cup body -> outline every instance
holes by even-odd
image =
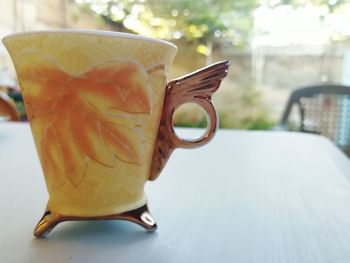
[[[170,43],[129,34],[94,31],[82,31],[60,30],[23,33],[5,37],[3,41],[9,52],[14,63],[22,91],[25,106],[49,194],[48,209],[58,214],[70,216],[100,216],[120,213],[141,207],[147,202],[144,192],[144,185],[148,178],[166,91],[166,70],[171,64],[176,53],[176,47]]]

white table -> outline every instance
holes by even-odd
[[[46,239],[36,240],[32,235],[33,229],[43,211],[47,198],[44,182],[28,124],[0,123],[0,262],[177,262],[195,262],[274,263],[293,262],[297,263],[350,262],[350,160],[324,138],[314,135],[274,132],[219,131],[215,139],[207,146],[196,150],[177,150],[158,180],[147,185],[150,209],[159,226],[155,233],[148,233],[134,224],[118,221],[82,222],[68,222],[58,225]],[[188,130],[189,135],[194,131]]]

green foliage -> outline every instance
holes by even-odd
[[[276,123],[270,119],[266,111],[262,111],[257,114],[248,115],[243,113],[244,109],[242,109],[242,112],[237,112],[223,111],[219,112],[219,127],[226,129],[236,129],[259,130],[268,130],[274,127]],[[260,112],[261,108],[260,107],[256,107],[255,110]]]
[[[173,116],[173,122],[175,126],[182,127],[198,127],[202,128],[207,127],[207,121],[205,113],[201,107],[196,104],[192,103],[187,103],[182,105],[175,111],[175,112]]]
[[[268,130],[272,129],[275,125],[275,122],[274,122],[268,118],[268,116],[266,112],[263,112],[261,115],[254,119],[248,118],[243,119],[242,124],[242,125],[245,129],[252,130]]]
[[[207,121],[205,117],[203,117],[198,120],[191,120],[185,117],[181,118],[180,116],[174,123],[174,126],[179,127],[197,128],[203,128],[207,127]]]
[[[129,31],[147,36],[165,39],[176,39],[183,38],[190,42],[195,42],[198,46],[197,51],[203,55],[210,56],[215,45],[226,43],[232,44],[236,48],[245,48],[249,47],[253,26],[253,13],[260,5],[266,5],[271,8],[275,8],[282,5],[288,5],[295,8],[304,7],[310,5],[320,10],[320,20],[323,21],[327,15],[345,10],[344,7],[349,4],[349,0],[239,0],[169,0],[165,1],[155,0],[74,0],[87,8],[92,10],[110,24],[115,26],[120,30]]]
[[[267,110],[263,104],[262,99],[262,93],[255,88],[250,86],[238,88],[234,93],[236,97],[230,98],[232,106],[231,108],[221,109],[219,113],[220,119],[220,128],[248,129],[249,130],[265,130],[270,129],[276,124],[270,118]]]
[[[267,109],[263,106],[261,93],[257,90],[251,87],[243,87],[245,88],[240,88],[231,93],[231,97],[226,96],[224,97],[230,101],[230,107],[218,108],[219,114],[219,128],[236,129],[263,130],[272,129],[275,125],[275,122],[270,119]],[[202,128],[207,126],[207,121],[203,112],[193,107],[185,107],[176,111],[174,117],[174,125],[182,127],[198,127]]]
[[[249,43],[252,30],[253,18],[252,13],[257,6],[257,0],[203,0],[199,1],[181,0],[180,1],[174,0],[163,1],[155,0],[117,0],[108,0],[104,1],[92,0],[80,0],[79,3],[83,3],[108,21],[117,25],[122,26],[127,30],[147,36],[168,39],[176,39],[183,38],[188,41],[207,46],[209,43],[227,41],[238,47],[244,47]]]
[[[9,97],[12,98],[16,105],[16,107],[19,113],[21,121],[22,120],[27,120],[27,118],[24,106],[23,98],[20,92],[12,92],[8,93]]]
[[[219,127],[225,129],[236,129],[259,130],[269,130],[275,126],[275,122],[269,119],[268,114],[265,112],[256,117],[250,116],[242,117],[231,112],[223,111],[219,111]],[[178,127],[197,128],[203,128],[207,127],[207,121],[205,117],[196,120],[186,117],[186,115],[191,115],[191,112],[186,112],[188,113],[178,117],[174,123],[174,126]]]

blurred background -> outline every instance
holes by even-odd
[[[332,83],[350,85],[350,1],[346,0],[175,0],[44,0],[0,0],[0,37],[16,32],[34,30],[63,28],[94,29],[129,32],[168,40],[178,46],[178,54],[169,73],[169,79],[178,77],[214,62],[228,59],[232,61],[228,77],[223,82],[221,88],[213,98],[219,112],[221,128],[249,129],[271,129],[279,120],[291,91],[297,88],[325,83]],[[23,120],[25,115],[13,66],[5,47],[0,43],[0,87],[14,99]],[[202,111],[192,104],[182,106],[176,113],[175,124],[179,126],[194,127],[202,127],[206,125],[206,119]]]

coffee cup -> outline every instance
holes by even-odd
[[[19,33],[7,36],[2,40],[10,54],[16,70],[22,93],[26,112],[43,172],[49,196],[46,211],[34,230],[35,237],[43,237],[59,223],[68,220],[93,220],[116,219],[132,221],[151,231],[155,230],[157,226],[147,207],[147,198],[144,192],[144,186],[146,182],[157,178],[173,150],[179,147],[190,148],[201,146],[210,141],[218,128],[218,117],[210,97],[219,87],[222,80],[227,74],[229,62],[225,61],[217,63],[180,78],[167,82],[166,74],[177,52],[176,46],[166,41],[125,33],[98,31],[70,30],[53,30]],[[178,137],[174,131],[172,118],[175,110],[184,103],[195,103],[202,107],[207,114],[208,125],[205,135],[192,141]]]

